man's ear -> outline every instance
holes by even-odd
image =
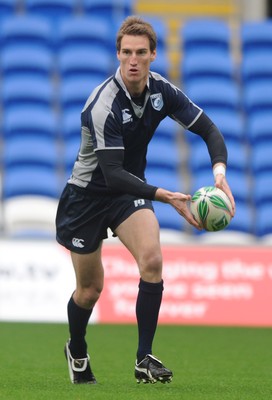
[[[154,50],[151,54],[151,62],[153,62],[156,58],[157,54],[156,50]]]
[[[116,54],[118,60],[120,61],[120,52],[118,50]]]

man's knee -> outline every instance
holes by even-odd
[[[152,282],[153,281],[157,281],[161,279],[162,269],[162,256],[160,252],[149,252],[147,253],[142,255],[142,256],[139,262],[140,273],[142,277],[144,280]]]
[[[77,302],[80,306],[84,308],[89,309],[93,308],[96,303],[98,300],[103,289],[103,285],[90,285],[90,286],[82,288],[82,287],[76,289],[75,296],[75,298]]]

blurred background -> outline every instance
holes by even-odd
[[[260,0],[133,0],[0,0],[0,244],[1,250],[0,271],[4,277],[29,280],[39,278],[42,287],[44,277],[52,277],[55,254],[49,255],[55,245],[55,215],[59,196],[71,172],[80,143],[80,113],[88,96],[94,87],[115,72],[117,66],[115,44],[115,36],[121,22],[127,15],[138,14],[153,23],[158,37],[158,58],[152,65],[153,70],[160,73],[177,85],[213,119],[225,137],[229,152],[227,178],[236,199],[237,213],[227,229],[216,234],[194,231],[169,205],[153,203],[162,231],[162,242],[172,245],[222,245],[254,247],[268,247],[272,241],[272,1]],[[150,183],[174,190],[193,194],[199,187],[213,184],[210,162],[204,143],[195,135],[186,131],[168,118],[161,123],[149,148],[147,178]],[[48,268],[30,269],[39,256],[45,263],[48,256],[51,260]],[[46,242],[46,247],[35,249],[34,238]],[[25,260],[25,269],[20,269],[20,257]],[[261,260],[268,261],[268,253],[262,253]],[[1,296],[6,300],[8,284]],[[45,293],[47,299],[54,292],[50,291]],[[260,253],[254,253],[257,262]],[[8,319],[9,310],[3,314]]]
[[[69,175],[78,150],[80,138],[80,112],[88,96],[94,87],[114,72],[117,66],[115,47],[116,32],[123,18],[131,14],[137,14],[152,22],[158,36],[158,56],[151,68],[174,82],[216,122],[225,137],[229,151],[228,179],[237,202],[237,214],[224,234],[200,234],[191,229],[170,207],[155,202],[155,207],[162,230],[162,238],[170,241],[184,239],[188,241],[214,241],[250,243],[269,243],[272,230],[272,26],[271,20],[272,8],[270,1],[240,0],[180,1],[102,0],[0,0],[0,183],[1,189],[0,212],[0,235],[5,238],[32,237],[55,238],[54,219],[58,198]],[[213,184],[209,159],[204,144],[197,136],[186,132],[169,118],[162,122],[149,149],[147,177],[151,183],[193,194],[200,186]]]

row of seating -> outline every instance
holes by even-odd
[[[32,202],[33,198],[38,199],[39,204],[46,204],[46,199],[51,204],[57,206],[58,198],[66,180],[63,176],[50,166],[39,164],[28,159],[27,164],[23,164],[25,160],[15,166],[11,166],[4,171],[2,187],[3,189],[3,198],[1,204],[4,210],[2,221],[4,232],[8,233],[12,229],[9,229],[8,216],[5,211],[11,203],[20,205],[22,200],[27,205],[27,199],[30,198],[32,208]],[[255,208],[250,202],[244,200],[245,194],[243,191],[245,175],[239,174],[228,174],[228,180],[233,189],[241,186],[240,193],[241,197],[236,196],[236,200],[237,212],[227,231],[234,231],[254,235],[261,237],[271,233],[272,224],[271,215],[271,205],[272,197],[270,187],[271,189],[271,172],[268,174],[263,174],[256,178],[251,188],[256,204]],[[159,186],[169,188],[169,190],[193,193],[193,191],[186,190],[185,185],[181,183],[180,174],[175,170],[164,169],[150,166],[147,169],[146,176],[149,181]],[[155,202],[154,205],[158,212],[165,212],[165,215],[158,215],[160,224],[164,228],[180,231],[191,231],[183,219],[178,216],[174,210],[170,211]],[[196,174],[192,183],[197,188],[207,185],[212,185],[213,181],[210,173],[204,172],[201,174]],[[26,219],[24,210],[20,218],[25,221],[25,229],[29,225]],[[40,208],[40,220],[46,217],[42,214],[47,210]],[[195,234],[199,234],[196,230]]]
[[[24,13],[34,15],[41,15],[47,18],[53,26],[62,19],[80,12],[88,14],[102,15],[110,19],[114,17],[121,18],[132,13],[134,4],[134,0],[58,0],[1,0],[0,7],[0,21],[15,14],[23,12]]]
[[[241,46],[240,51],[241,58],[239,63],[234,61],[232,47],[232,37],[233,33],[226,23],[216,20],[198,19],[187,23],[181,29],[183,56],[181,67],[181,73],[185,91],[191,99],[201,106],[221,130],[226,140],[229,154],[228,171],[227,177],[236,200],[237,212],[228,230],[246,233],[252,232],[257,236],[262,237],[272,233],[272,218],[271,203],[272,199],[271,180],[272,165],[270,161],[272,152],[272,99],[270,90],[272,83],[272,21],[267,21],[260,23],[242,23],[239,32]],[[203,141],[187,132],[185,136],[189,150],[188,164],[191,175],[191,189],[192,193],[200,187],[209,184],[214,184],[210,166],[210,160]]]
[[[58,197],[66,179],[70,172],[79,144],[80,110],[91,90],[90,76],[95,77],[93,82],[100,82],[95,73],[91,72],[87,79],[81,80],[83,71],[73,79],[75,71],[66,79],[62,79],[56,61],[61,53],[52,45],[43,47],[53,56],[54,64],[53,73],[39,74],[29,71],[32,83],[27,83],[24,69],[24,85],[19,94],[19,106],[14,104],[12,99],[18,88],[20,79],[15,79],[15,73],[10,80],[3,73],[3,130],[3,155],[2,160],[4,168],[3,180],[4,232],[10,232],[17,226],[12,215],[16,215],[19,220],[18,212],[14,214],[10,211],[18,199],[35,195],[41,200],[47,199],[56,206]],[[259,214],[271,200],[265,175],[255,181],[255,171],[251,167],[251,159],[264,161],[263,150],[248,139],[246,132],[246,125],[251,116],[241,110],[241,96],[233,91],[231,83],[236,83],[239,91],[241,81],[236,82],[237,74],[231,75],[229,80],[214,71],[215,75],[207,76],[208,63],[201,73],[200,67],[198,73],[203,74],[203,81],[198,77],[189,74],[191,68],[187,67],[188,74],[184,82],[187,86],[189,96],[205,109],[222,130],[230,148],[230,171],[229,181],[235,190],[238,212],[229,229],[233,231],[255,234],[261,236],[272,231],[269,223],[263,217],[265,228],[260,224]],[[170,118],[161,124],[149,149],[147,175],[150,181],[173,190],[184,190],[188,188],[180,186],[180,159],[176,139],[177,126]],[[191,175],[191,185],[189,189],[191,193],[199,187],[212,181],[209,157],[194,135],[185,133],[188,147],[191,152],[188,164]],[[188,228],[171,208],[155,203],[155,207],[162,227],[180,231]],[[27,96],[31,103],[31,96],[36,95],[42,92],[42,99],[39,104],[37,98],[27,107]],[[259,143],[258,134],[260,122],[254,113],[256,123],[255,142]],[[188,88],[193,87],[191,79],[197,82],[195,94]],[[40,89],[34,87],[34,82],[43,82]],[[216,83],[214,93],[216,97],[212,98],[212,83]],[[229,101],[228,92],[233,102],[226,106],[224,104]],[[5,44],[2,51],[4,55],[9,46]],[[74,42],[69,49],[78,50]],[[80,58],[73,56],[71,60],[75,63]],[[35,210],[44,202],[37,201]],[[162,39],[161,50],[165,49],[165,44]],[[255,155],[255,148],[259,150],[259,156]],[[194,97],[199,95],[201,89],[201,96],[198,100]],[[258,190],[259,200],[254,197]],[[187,54],[183,61],[185,66],[187,58]],[[37,227],[37,219],[32,222]],[[220,84],[222,92],[218,95]],[[85,50],[81,56],[84,60]],[[269,134],[269,127],[267,131],[266,139]],[[239,101],[235,107],[235,99]],[[10,48],[16,45],[10,43]],[[79,68],[83,62],[78,62]],[[164,69],[168,63],[163,63]],[[41,214],[39,221],[44,218]]]

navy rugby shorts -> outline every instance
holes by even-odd
[[[107,229],[110,228],[113,233],[118,226],[132,214],[139,209],[150,209],[154,211],[151,201],[126,194],[115,196],[109,195],[97,196],[93,196],[84,189],[71,184],[67,184],[64,189],[59,202],[56,218],[56,238],[59,243],[68,249],[76,253],[85,254],[95,251],[99,246],[100,242],[108,237]]]

